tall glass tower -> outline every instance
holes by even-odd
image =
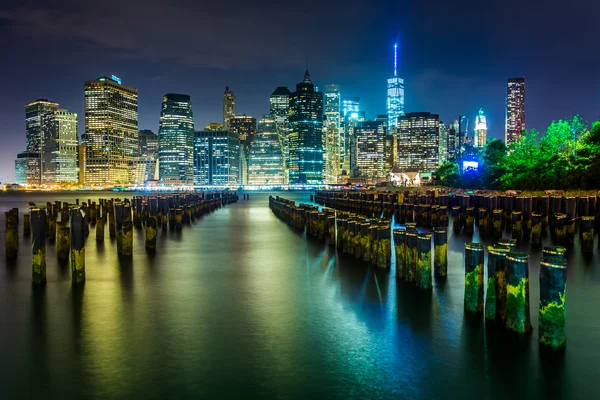
[[[166,94],[163,98],[159,127],[159,178],[164,184],[181,185],[192,185],[194,180],[193,170],[194,162],[193,158],[194,136],[194,126],[191,100],[189,95],[181,94]]]
[[[474,135],[473,145],[479,148],[483,148],[487,142],[487,124],[486,117],[484,113],[483,109],[480,108],[478,114],[476,118],[475,130]]]
[[[279,141],[276,121],[274,116],[270,115],[266,115],[259,121],[255,139],[249,154],[248,165],[248,184],[255,185],[272,184],[284,184],[283,156],[282,149]]]
[[[307,70],[302,81],[296,85],[296,90],[290,96],[289,122],[290,126],[289,143],[289,184],[319,184],[323,182],[323,145],[322,138],[323,116],[323,93],[316,90]]]
[[[77,114],[69,112],[66,110],[57,110],[44,114],[42,118],[43,126],[41,138],[41,172],[42,184],[48,185],[65,183],[76,184],[78,181],[78,149]]]
[[[288,87],[277,87],[270,97],[270,113],[275,119],[284,159],[284,169],[285,183],[288,183],[289,175],[289,170],[288,168],[289,160],[289,98],[291,93]]]
[[[337,183],[338,176],[341,174],[342,155],[344,147],[344,142],[341,129],[341,101],[339,85],[332,84],[325,86],[325,91],[324,110],[325,118],[324,122],[325,128],[325,183]]]
[[[397,74],[397,43],[394,46],[394,67],[393,76],[389,77],[387,81],[387,101],[388,123],[388,127],[391,129],[396,128],[400,116],[404,115],[404,80]]]
[[[138,90],[122,85],[121,79],[113,75],[109,77],[102,76],[95,80],[85,82],[85,132],[84,136],[85,152],[85,184],[90,185],[101,185],[126,183],[130,182],[129,169],[138,151]]]
[[[228,89],[230,88],[226,86],[225,91],[223,98],[223,124],[224,130],[229,130],[229,119],[235,116],[236,106],[234,93]]]
[[[505,138],[505,142],[507,145],[518,140],[521,136],[522,132],[526,129],[525,124],[525,77],[518,77],[516,78],[509,78],[507,88],[506,113]]]

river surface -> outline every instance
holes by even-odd
[[[31,244],[21,236],[17,262],[7,263],[4,254],[4,211],[17,206],[23,213],[30,202],[96,200],[99,193],[0,193],[0,391],[2,399],[29,398],[165,399],[169,398],[286,399],[324,398],[341,399],[486,399],[527,398],[598,399],[600,395],[600,273],[597,244],[592,258],[583,258],[578,241],[569,255],[567,290],[567,344],[565,352],[548,352],[538,346],[539,250],[531,250],[526,242],[518,249],[530,251],[530,278],[532,334],[522,339],[491,327],[463,313],[464,268],[463,257],[464,242],[480,238],[453,234],[450,228],[448,281],[444,284],[434,283],[433,292],[423,293],[405,282],[396,282],[394,271],[376,270],[317,241],[296,232],[274,216],[268,207],[268,193],[251,193],[249,199],[222,208],[184,228],[181,233],[159,231],[156,255],[145,253],[143,230],[135,230],[133,259],[125,262],[117,257],[115,242],[107,237],[103,245],[97,245],[93,228],[86,244],[86,282],[83,288],[72,287],[69,265],[58,264],[54,245],[47,244],[47,287],[31,287]],[[309,193],[277,193],[296,202],[309,202]],[[127,197],[122,193],[103,193],[104,197]]]

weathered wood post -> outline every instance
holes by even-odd
[[[5,212],[5,255],[7,259],[13,259],[17,257],[18,253],[19,240],[18,227],[18,209],[13,208],[9,211]]]
[[[371,237],[371,258],[370,262],[375,265],[377,265],[379,246],[379,242],[378,233],[379,225],[377,220],[371,220],[371,225],[370,229]]]
[[[336,221],[335,214],[332,214],[327,216],[328,236],[328,242],[330,246],[335,246],[336,244],[336,228],[335,223]]]
[[[554,348],[558,348],[563,347],[566,343],[566,336],[565,323],[566,319],[565,306],[565,297],[567,273],[566,272],[567,261],[562,257],[545,257],[541,259],[540,270],[540,293],[539,316],[539,342],[544,345]]]
[[[556,213],[554,216],[555,235],[555,240],[557,244],[564,245],[567,243],[567,214],[561,213]]]
[[[25,237],[29,237],[31,232],[30,225],[30,218],[29,214],[24,214],[23,217],[23,236]]]
[[[416,278],[416,274],[418,259],[418,232],[413,228],[411,229],[407,229],[406,234],[406,280],[409,282],[415,282]]]
[[[488,246],[487,282],[487,286],[485,308],[485,316],[486,320],[493,320],[505,322],[506,314],[506,294],[507,296],[505,261],[506,254],[510,252],[510,248],[499,245]]]
[[[431,233],[422,233],[418,235],[418,257],[417,280],[417,287],[424,290],[429,290],[432,288],[431,265],[432,261],[431,252]]]
[[[70,229],[66,222],[61,221],[58,225],[57,235],[57,239],[56,252],[58,260],[65,261],[69,259],[70,247],[71,243],[70,234]]]
[[[592,253],[594,245],[594,232],[595,216],[582,216],[580,223],[580,229],[581,237],[582,251],[586,253]]]
[[[336,222],[337,228],[336,247],[343,250],[344,244],[344,239],[345,231],[347,227],[347,220],[344,215],[340,215],[337,219]]]
[[[378,245],[377,266],[380,268],[389,269],[391,261],[391,249],[390,226],[387,221],[383,221],[383,222],[379,224],[377,234],[378,241]]]
[[[108,217],[109,233],[109,237],[112,238],[116,237],[116,224],[115,213],[114,204],[113,200],[109,200],[107,203],[108,212],[107,213]],[[118,241],[117,244],[118,246]]]
[[[575,224],[577,216],[577,197],[566,197],[565,200],[565,214],[567,215],[566,222],[567,230],[566,234],[567,238],[567,244],[574,244],[575,228]]]
[[[540,245],[542,241],[543,217],[542,213],[536,212],[532,212],[531,217],[531,243],[534,245]]]
[[[508,252],[506,256],[507,292],[506,321],[506,327],[515,332],[522,334],[531,330],[530,315],[529,288],[528,253]]]
[[[181,207],[177,207],[175,210],[175,227],[176,231],[180,231],[182,230],[183,220],[183,211]]]
[[[57,228],[56,217],[53,212],[51,212],[47,214],[47,237],[50,243],[54,243],[56,240],[56,232]]]
[[[393,229],[394,244],[396,261],[395,267],[396,275],[396,279],[404,279],[406,273],[405,269],[406,263],[406,229]]]
[[[84,228],[86,224],[82,209],[78,207],[72,207],[70,211],[71,229],[71,261],[72,283],[75,284],[80,284],[84,282],[86,278],[85,271],[85,251],[84,247],[85,241],[85,230]]]
[[[560,246],[544,246],[543,251],[542,257],[548,257],[557,256],[564,257],[567,250],[566,247]]]
[[[512,211],[511,217],[512,219],[512,238],[516,240],[518,245],[519,244],[520,244],[522,237],[522,212],[520,211]]]
[[[474,233],[475,213],[475,207],[471,206],[466,208],[465,213],[465,224],[464,229],[465,233],[470,234]]]
[[[361,226],[364,221],[360,219],[355,221],[354,230],[354,234],[352,242],[353,255],[360,260],[362,256],[362,231]]]
[[[131,257],[133,248],[133,224],[131,220],[123,220],[122,233],[123,239],[122,252],[122,256],[127,257]]]
[[[505,246],[509,248],[511,252],[515,251],[516,249],[517,244],[516,239],[506,238],[502,238],[497,240],[497,244],[503,246]]]
[[[483,312],[483,292],[484,284],[483,280],[484,258],[483,244],[479,243],[465,243],[465,277],[464,308],[467,312],[479,314]]]
[[[462,229],[461,212],[461,207],[459,206],[453,206],[452,209],[452,214],[453,232],[456,233],[460,233]]]
[[[495,240],[502,238],[503,232],[502,226],[503,218],[503,210],[501,209],[494,209],[492,219],[493,217],[493,235]]]
[[[434,275],[438,280],[442,281],[446,280],[447,276],[447,231],[445,227],[442,227],[434,229],[433,239],[434,237]]]
[[[39,285],[44,285],[46,282],[46,253],[45,249],[46,241],[46,211],[35,206],[30,208],[30,219],[32,235],[32,283]]]

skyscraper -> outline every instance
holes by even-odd
[[[360,106],[360,101],[359,97],[344,97],[342,100],[342,117],[346,118],[346,114],[354,112],[359,112]]]
[[[241,183],[240,178],[240,144],[238,136],[234,133],[229,131],[199,131],[195,132],[194,147],[194,185],[238,185]]]
[[[460,117],[459,115],[458,126],[458,143],[459,143],[457,151],[460,151],[460,147],[465,143],[467,142],[468,134],[468,122],[469,122],[467,117],[463,115],[461,115]]]
[[[449,159],[449,153],[448,151],[450,144],[451,137],[450,133],[450,129],[449,125],[445,125],[440,120],[439,129],[439,164],[441,165]],[[453,135],[452,133],[452,140],[454,140]]]
[[[390,140],[394,139],[391,135],[387,136],[387,129],[385,121],[367,121],[357,122],[354,129],[353,144],[356,148],[352,153],[356,158],[356,161],[352,163],[356,169],[353,175],[364,178],[378,178],[385,177],[391,167],[389,164],[388,154],[386,154],[386,139]]]
[[[102,76],[95,80],[85,81],[85,127],[84,142],[86,151],[85,160],[85,184],[90,185],[101,185],[125,183],[129,182],[129,167],[138,152],[138,94],[137,89],[122,85],[121,80],[115,76],[108,77]]]
[[[481,107],[476,118],[476,122],[475,127],[473,144],[475,147],[482,148],[486,145],[487,141],[487,126],[486,117],[482,108]]]
[[[289,122],[290,126],[289,143],[289,184],[317,184],[323,182],[323,149],[322,136],[323,114],[323,92],[317,92],[307,70],[302,81],[296,85],[296,91],[290,95]]]
[[[41,174],[40,169],[40,162],[41,162],[39,153],[34,153],[22,152],[17,155],[15,162],[15,180],[17,184],[36,186],[40,184],[40,178]]]
[[[158,158],[158,136],[151,130],[146,130],[138,131],[138,155],[142,157],[151,157]]]
[[[41,159],[37,162],[32,161],[32,158],[41,158],[41,136],[43,128],[42,116],[49,112],[57,111],[59,108],[59,104],[45,99],[39,99],[25,106],[26,116],[26,150],[21,155],[20,162],[21,166],[25,165],[32,169],[26,172],[27,185],[38,185],[41,181]],[[24,162],[26,152],[29,162]]]
[[[337,183],[338,176],[341,176],[341,170],[342,156],[344,145],[341,129],[341,102],[339,85],[330,84],[325,86],[324,112],[325,146],[325,183]]]
[[[137,184],[143,184],[150,180],[157,180],[159,175],[158,166],[159,147],[158,140],[158,136],[150,130],[141,130],[138,134],[138,157],[135,158],[130,170],[131,176],[131,181]]]
[[[522,132],[526,129],[525,108],[525,77],[517,77],[515,78],[509,78],[507,88],[506,113],[505,136],[505,143],[508,145],[513,142],[518,140],[521,136]]]
[[[288,88],[283,86],[281,87],[277,87],[270,97],[270,113],[275,119],[277,126],[280,143],[281,143],[284,160],[284,167],[285,183],[287,183],[289,174],[288,166],[289,158],[289,120],[288,122],[289,114],[289,98],[291,93]]]
[[[243,114],[244,115],[234,116],[229,119],[229,131],[235,134],[239,139],[241,148],[240,163],[241,183],[244,184],[248,183],[248,159],[250,150],[253,144],[256,132],[256,120],[254,117]]]
[[[387,79],[387,102],[388,122],[388,126],[391,130],[396,127],[398,118],[404,114],[404,80],[398,76],[397,69],[397,43],[394,46],[394,66],[393,75]]]
[[[42,115],[41,152],[41,182],[46,185],[63,184],[65,183],[74,184],[78,183],[78,149],[77,114],[59,109],[59,110],[48,112]]]
[[[435,171],[439,165],[439,115],[428,113],[430,112],[416,112],[414,113],[408,113],[399,118],[398,129],[398,159],[397,164],[402,170],[411,169],[422,172],[425,171]]]
[[[159,178],[165,185],[189,185],[193,183],[193,166],[194,126],[192,106],[189,94],[164,94],[162,105],[159,127]]]
[[[229,87],[225,87],[225,92],[223,98],[223,124],[224,130],[229,130],[229,119],[235,116],[236,109],[235,102],[235,97],[233,92],[229,90]]]
[[[285,184],[283,164],[283,154],[279,140],[276,121],[274,116],[270,115],[265,115],[258,123],[258,127],[254,142],[250,151],[248,161],[248,184],[252,185],[277,184]]]

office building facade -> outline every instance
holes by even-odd
[[[226,86],[223,98],[223,124],[224,130],[229,130],[229,120],[235,116],[236,110],[235,96],[233,92]]]
[[[86,151],[85,160],[85,184],[90,185],[106,185],[128,183],[129,179],[129,166],[138,153],[138,93],[137,89],[122,85],[121,80],[116,76],[104,77],[85,82],[85,125],[84,142]]]
[[[285,183],[288,183],[289,173],[288,165],[289,161],[289,111],[289,99],[291,92],[286,86],[276,87],[276,89],[271,95],[269,100],[270,108],[270,113],[275,119],[277,126],[280,144],[281,143],[284,160],[284,167]]]
[[[412,170],[420,172],[428,172],[435,171],[439,166],[439,115],[428,113],[430,112],[417,112],[413,113],[407,113],[403,116],[399,118],[399,122],[397,128],[398,141],[397,162],[398,167],[402,170]]]
[[[341,98],[339,85],[332,84],[325,86],[324,101],[324,118],[325,150],[324,154],[325,172],[325,183],[337,183],[338,178],[341,174],[342,156],[344,147],[344,143],[341,126]]]
[[[38,153],[21,152],[17,154],[17,158],[15,160],[15,182],[20,185],[39,186],[41,179],[41,163],[40,154]]]
[[[290,95],[289,126],[289,184],[319,184],[323,182],[323,143],[322,139],[323,117],[323,93],[316,90],[307,70],[302,81],[296,85],[296,91]]]
[[[398,75],[397,68],[397,43],[394,46],[394,64],[393,75],[387,79],[387,102],[388,124],[389,129],[393,129],[396,128],[398,118],[404,114],[404,80]]]
[[[276,120],[274,116],[270,115],[265,115],[258,123],[257,131],[254,142],[249,154],[248,163],[248,184],[253,185],[264,185],[285,184],[285,179],[283,161],[283,153],[279,140]]]
[[[41,161],[40,165],[41,169],[41,183],[45,185],[68,184],[77,184],[79,180],[78,167],[78,127],[77,114],[71,113],[65,110],[60,109],[46,113],[42,117],[41,150],[40,157]]]
[[[194,148],[194,184],[198,186],[218,185],[221,186],[233,186],[241,184],[240,173],[240,143],[239,138],[235,133],[228,131],[195,131]]]
[[[356,167],[353,176],[368,179],[372,179],[385,177],[392,167],[389,152],[390,146],[386,145],[386,141],[393,140],[392,136],[387,134],[387,129],[385,121],[367,121],[357,122],[354,128],[353,139],[353,146],[355,150],[351,152],[355,158],[355,162],[351,163]]]
[[[194,145],[194,124],[191,100],[189,95],[171,93],[163,96],[158,136],[159,142],[159,153],[158,160],[160,181],[166,185],[192,185],[194,180],[193,169],[194,161],[193,157]]]
[[[505,133],[505,143],[508,145],[513,142],[518,141],[522,133],[526,129],[525,108],[525,77],[518,77],[516,78],[509,78],[507,88],[506,110]]]

